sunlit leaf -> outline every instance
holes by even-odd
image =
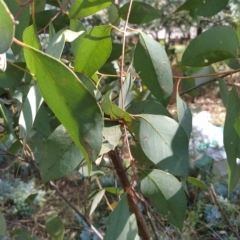
[[[113,1],[114,0],[93,0],[89,1],[83,0],[77,0],[79,1],[75,1],[69,13],[69,17],[70,19],[75,18],[82,18],[93,14],[111,5]]]
[[[34,74],[43,98],[64,126],[76,144],[80,149],[84,155],[90,167],[90,161],[95,161],[98,157],[102,143],[102,129],[103,127],[102,114],[96,101],[83,85],[72,71],[61,62],[43,53],[29,47],[25,47],[24,50],[25,58],[29,69]]]
[[[112,43],[110,33],[111,35],[111,27],[107,25],[103,25],[101,26],[93,27],[92,29],[88,30],[82,39],[78,44],[79,44],[77,51],[76,56],[74,67],[75,72],[80,72],[90,77],[99,69],[101,68],[106,61],[110,55],[112,47]]]
[[[207,66],[213,63],[227,59],[236,57],[238,53],[239,42],[238,37],[235,31],[231,27],[227,26],[216,26],[206,31],[199,35],[194,39],[190,42],[183,55],[181,64],[186,66],[199,67]]]
[[[95,196],[93,200],[89,214],[89,216],[93,214],[93,213],[97,207],[99,203],[103,197],[105,193],[105,189],[101,189]]]
[[[172,175],[163,171],[159,170],[150,170],[142,169],[141,184],[141,190],[144,196],[148,198],[159,212],[167,218],[169,222],[180,229],[182,229],[186,214],[186,200],[185,193],[183,189],[182,184]]]
[[[110,115],[111,118],[116,119],[122,118],[127,122],[131,122],[133,118],[132,118],[130,114],[129,114],[125,111],[120,108],[111,101],[111,98],[112,90],[109,90],[105,95],[102,101],[101,105],[104,112],[108,115]]]
[[[148,88],[153,95],[164,105],[167,105],[171,95],[173,87],[172,72],[168,57],[164,49],[161,44],[145,34],[141,32],[139,36],[139,40],[136,47],[134,55],[134,65],[136,70],[143,82]]]

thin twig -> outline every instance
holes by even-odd
[[[14,18],[16,20],[19,16],[25,7],[26,6],[31,3],[33,2],[33,0],[29,0],[24,3],[21,3],[20,8],[16,14]]]
[[[51,187],[55,190],[64,201],[77,213],[84,221],[92,230],[100,239],[103,239],[103,237],[97,230],[93,225],[91,225],[87,218],[72,204],[58,188],[51,180],[50,183],[49,181]]]

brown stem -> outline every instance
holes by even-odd
[[[122,163],[117,149],[114,150],[109,152],[110,159],[111,157],[112,162],[120,181],[123,188],[124,192],[128,193],[127,194],[128,203],[130,211],[135,214],[137,221],[139,234],[143,240],[149,240],[151,237],[144,218],[141,212],[138,207],[138,204],[137,199],[134,193],[135,190],[131,187],[130,181],[128,179],[124,168]]]

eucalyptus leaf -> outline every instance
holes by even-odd
[[[173,89],[172,72],[168,57],[164,49],[161,44],[157,42],[153,39],[144,33],[140,31],[139,39],[134,54],[134,66],[136,70],[143,82],[148,88],[153,95],[165,106],[166,106],[170,98]]]
[[[240,119],[239,117],[240,115],[240,106],[239,102],[240,102],[237,91],[236,91],[235,87],[233,87],[229,95],[227,107],[227,111],[226,116],[224,127],[224,144],[227,156],[228,166],[228,186],[229,194],[236,186],[239,182],[240,176],[240,167],[237,163],[237,158],[240,158],[240,137],[237,132],[234,126],[238,126],[237,125]]]
[[[142,174],[141,179],[141,191],[145,197],[149,198],[149,199],[158,211],[168,219],[170,223],[182,230],[183,227],[183,223],[185,219],[186,209],[186,200],[185,193],[183,189],[182,184],[172,175],[163,171],[154,169],[154,170],[141,169]]]
[[[213,63],[221,61],[227,59],[236,57],[238,53],[239,42],[237,34],[234,29],[228,26],[215,26],[199,35],[194,39],[190,43],[187,47],[183,54],[181,64],[185,66],[197,67],[201,67],[210,65]]]
[[[96,101],[81,83],[77,77],[69,68],[59,61],[41,52],[29,47],[25,47],[24,52],[28,67],[35,76],[42,95],[45,101],[61,122],[65,127],[74,141],[83,153],[90,168],[90,161],[95,161],[98,157],[102,143],[102,131],[103,125],[102,114]]]
[[[6,4],[3,0],[0,0],[0,37],[1,41],[0,48],[0,54],[5,53],[10,47],[12,43],[15,32],[15,29],[14,18],[11,13]]]
[[[143,114],[135,117],[135,119],[128,125],[130,131],[134,133],[136,142],[139,142],[143,151],[148,158],[159,167],[165,171],[177,176],[188,176],[189,163],[188,154],[188,139],[187,135],[182,127],[176,122],[172,119],[165,116],[159,115]]]
[[[62,125],[60,125],[50,136],[44,145],[42,149],[42,155],[40,161],[40,170],[42,174],[42,178],[44,182],[57,179],[65,176],[75,170],[78,165],[84,160],[84,157],[72,140]]]

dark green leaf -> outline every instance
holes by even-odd
[[[231,27],[227,26],[216,26],[206,31],[198,36],[190,42],[183,55],[181,64],[186,66],[199,67],[207,66],[213,63],[227,59],[236,57],[238,53],[239,42],[238,37],[235,31]]]
[[[31,194],[23,201],[28,204],[32,204],[36,197],[37,197],[38,193],[33,193],[35,194]]]
[[[174,175],[181,176],[188,176],[189,163],[188,156],[188,138],[184,130],[177,122],[170,118],[166,116],[159,115],[141,114],[143,115],[136,116],[129,126],[130,131],[131,131],[135,134],[135,138],[140,144],[143,151],[150,160],[162,169]]]
[[[141,32],[139,38],[135,51],[134,56],[134,65],[136,70],[143,82],[148,88],[151,92],[162,104],[166,106],[170,98],[173,89],[172,72],[168,57],[160,43],[156,42],[156,41],[145,34]]]
[[[82,0],[78,0],[77,2],[76,0],[71,9],[69,13],[69,17],[70,19],[77,18],[81,18],[92,15],[93,14],[111,5],[113,1],[114,0],[94,0],[90,1]]]
[[[52,240],[62,240],[64,236],[65,229],[63,223],[59,217],[55,214],[49,215],[46,221],[46,228],[47,232],[50,236]]]
[[[229,194],[236,186],[239,182],[240,176],[240,167],[237,162],[237,158],[240,158],[240,139],[234,126],[239,120],[238,116],[240,115],[240,102],[237,91],[236,90],[234,86],[229,95],[227,110],[224,128],[224,144],[227,156],[228,164],[228,186]]]
[[[40,162],[40,170],[42,174],[42,178],[44,182],[57,179],[65,176],[75,170],[78,165],[84,160],[84,157],[72,140],[62,125],[60,125],[50,136],[44,145],[42,150],[42,154]]]
[[[111,98],[112,90],[109,90],[105,95],[102,101],[101,105],[104,112],[112,118],[115,119],[123,118],[126,122],[131,122],[133,118],[132,118],[130,114],[129,114],[125,111],[120,108],[111,101]]]
[[[47,25],[48,27],[49,22],[53,22],[52,23],[54,27],[57,32],[62,29],[69,25],[70,20],[69,19],[66,14],[59,14],[59,10],[55,9],[50,9],[52,10],[47,10],[36,13],[35,17],[36,21],[36,25],[38,29],[41,29],[46,27]]]
[[[6,5],[3,0],[0,0],[0,37],[1,41],[0,48],[0,54],[5,53],[10,47],[12,43],[13,38],[15,33],[15,29],[14,18]]]
[[[25,229],[16,229],[11,232],[11,237],[14,237],[14,240],[35,240],[35,238],[32,238],[29,232]]]
[[[39,12],[44,10],[45,8],[46,0],[34,0],[34,6],[35,12]]]
[[[186,10],[190,11],[195,10],[195,12],[194,13],[199,16],[210,17],[216,14],[226,7],[227,3],[228,5],[229,0],[220,0],[222,1],[216,0],[188,0],[176,10],[176,12],[183,11],[181,10]]]
[[[82,84],[74,73],[61,62],[43,53],[31,48],[25,47],[24,52],[28,67],[35,76],[37,80],[39,88],[45,101],[65,127],[70,135],[84,155],[90,167],[90,161],[95,161],[98,157],[102,143],[102,131],[103,125],[102,114],[96,101]]]
[[[3,213],[0,212],[0,235],[5,235],[6,233],[6,221],[4,216]]]
[[[120,20],[118,12],[118,8],[113,4],[112,4],[109,9],[108,16],[109,22],[114,25],[117,26],[120,24]]]
[[[95,27],[87,31],[87,32],[84,36],[84,37],[79,43],[75,61],[74,70],[77,72],[81,72],[90,77],[104,64],[110,55],[112,49],[111,32],[111,27],[107,25],[103,25],[101,26]]]
[[[135,217],[130,215],[127,198],[126,194],[124,195],[123,195],[119,203],[110,216],[107,222],[108,226],[107,231],[104,237],[104,240],[124,240],[122,239],[130,240],[135,239],[135,238],[137,234],[137,226]]]
[[[132,104],[127,108],[127,112],[128,112],[135,115],[138,114],[147,114],[160,115],[164,115],[168,117],[172,118],[171,114],[168,111],[161,103],[154,101],[150,101],[146,100],[144,101],[136,102]]]
[[[169,221],[172,224],[180,229],[182,229],[186,214],[186,200],[185,193],[183,189],[182,184],[172,175],[163,171],[159,170],[152,170],[142,169],[142,173],[141,190],[144,196],[148,198],[159,212],[165,216]]]
[[[225,62],[230,68],[235,69],[239,69],[240,68],[240,64],[238,60],[239,59],[234,58],[230,58],[232,59],[225,60]]]
[[[140,24],[147,23],[153,20],[161,17],[161,16],[157,9],[148,4],[147,3],[134,1],[132,4],[132,6],[129,19],[129,23],[136,24]],[[119,15],[122,19],[126,20],[127,15],[129,7],[129,3],[124,4],[119,10]]]
[[[220,93],[222,101],[225,107],[227,108],[229,93],[227,85],[223,79],[220,79],[219,82]]]
[[[116,43],[112,43],[112,49],[111,53],[106,62],[111,62],[115,60],[119,59],[122,54],[122,44]]]
[[[190,139],[192,128],[192,115],[190,110],[186,103],[183,101],[179,95],[178,91],[177,94],[177,112],[179,124],[182,126],[186,133],[188,137],[188,139]]]
[[[193,185],[202,189],[206,189],[207,188],[206,184],[202,181],[201,181],[198,179],[193,177],[189,177],[188,176],[187,181]]]

